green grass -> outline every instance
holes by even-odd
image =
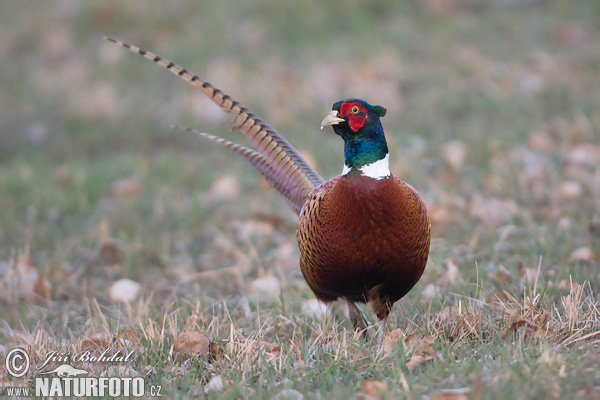
[[[280,5],[272,2],[193,2],[181,0],[165,5],[134,0],[118,5],[99,1],[43,3],[29,8],[19,1],[4,5],[0,23],[2,65],[0,81],[0,346],[27,346],[38,359],[50,350],[82,348],[86,338],[97,334],[116,335],[130,329],[139,341],[131,368],[141,373],[153,368],[147,382],[161,386],[167,398],[270,398],[290,388],[309,398],[350,398],[371,395],[387,398],[436,398],[438,390],[468,388],[471,398],[594,398],[600,388],[599,233],[600,98],[598,26],[600,3],[588,0],[573,4],[552,0],[517,6],[455,1],[443,10],[433,1],[324,3],[313,0]],[[102,40],[103,34],[142,46],[190,69],[248,106],[314,160],[324,178],[340,173],[343,159],[341,139],[317,126],[336,100],[355,96],[389,108],[384,120],[394,172],[417,188],[431,210],[434,236],[429,264],[419,284],[395,306],[387,326],[422,341],[387,353],[370,342],[355,339],[340,304],[334,304],[327,319],[301,312],[313,297],[298,268],[294,215],[243,161],[224,149],[168,127],[173,122],[245,142],[222,126],[225,117],[203,95],[152,63]],[[207,330],[220,350],[216,358],[178,357],[172,346],[181,331]],[[109,287],[123,277],[141,284],[141,293],[128,305],[111,302]],[[273,275],[282,288],[274,298],[253,290],[257,278]],[[432,337],[433,359],[410,369],[406,366]],[[241,194],[218,199],[213,184],[231,176],[238,182],[225,186]],[[48,300],[35,293],[37,273],[49,284]],[[223,378],[223,390],[205,393],[205,386],[216,376]],[[452,153],[451,140],[467,149],[463,158]],[[376,395],[365,381],[380,381],[386,387]],[[129,195],[116,188],[123,180],[134,183]],[[573,259],[580,248],[591,250],[580,260]],[[493,294],[502,293],[503,302],[495,302]]]

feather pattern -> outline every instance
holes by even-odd
[[[256,149],[255,151],[219,137],[195,131],[199,135],[219,143],[241,155],[261,172],[298,215],[308,194],[316,187],[322,184],[324,180],[306,161],[287,140],[253,113],[219,89],[178,65],[153,53],[120,41],[106,37],[110,41],[150,60],[167,69],[200,90],[226,112],[234,116],[232,130],[239,129],[248,139]]]
[[[173,125],[172,127],[194,133],[204,138],[220,144],[238,154],[253,165],[266,179],[271,185],[298,215],[302,205],[295,204],[290,196],[290,191],[280,177],[273,169],[267,160],[259,153],[254,150],[220,137],[191,128]]]

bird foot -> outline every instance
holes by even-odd
[[[380,320],[377,322],[378,330],[377,328],[376,346],[379,347],[382,345],[382,342],[385,336],[385,330],[387,319],[387,318]]]
[[[365,339],[369,338],[368,337],[367,330],[368,325],[365,317],[363,313],[360,309],[355,302],[347,301],[348,304],[350,317],[353,323],[355,331],[360,332],[361,337]]]

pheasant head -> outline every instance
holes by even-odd
[[[380,120],[386,113],[386,108],[379,106],[373,106],[362,100],[356,99],[346,99],[333,104],[332,110],[323,120],[321,124],[321,130],[326,126],[332,126],[335,133],[343,138],[345,144],[345,163],[342,175],[357,173],[376,179],[381,179],[390,175],[388,157],[388,149],[383,129]]]

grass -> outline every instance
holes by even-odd
[[[599,5],[592,0],[572,4],[551,0],[518,5],[465,2],[358,2],[346,7],[314,1],[277,6],[267,1],[240,4],[173,1],[167,6],[132,0],[120,6],[98,1],[45,3],[30,9],[17,2],[3,6],[0,28],[3,65],[0,74],[0,341],[4,351],[22,345],[38,360],[51,350],[77,351],[94,345],[120,347],[125,337],[136,352],[130,367],[172,398],[268,398],[301,393],[307,398],[442,398],[593,398],[598,396],[600,327],[598,263],[600,229],[598,167],[600,163],[600,88],[597,77]],[[195,127],[241,141],[236,133],[225,132],[223,115],[198,93],[157,66],[102,40],[103,34],[137,44],[189,68],[255,111],[312,159],[325,178],[339,173],[343,160],[340,139],[317,128],[333,102],[346,97],[360,97],[389,108],[385,120],[393,171],[418,189],[431,210],[434,238],[429,264],[418,286],[395,306],[388,324],[387,347],[356,339],[341,304],[334,304],[326,316],[310,311],[314,297],[299,274],[294,216],[248,167],[229,152],[167,127],[171,123]],[[207,357],[188,356],[174,345],[181,332],[207,331],[215,344]],[[139,283],[141,291],[129,304],[112,300],[108,288],[123,277]],[[102,373],[109,365],[87,365],[93,373]],[[220,376],[223,389],[209,391],[217,382]],[[10,379],[0,366],[2,381]]]

